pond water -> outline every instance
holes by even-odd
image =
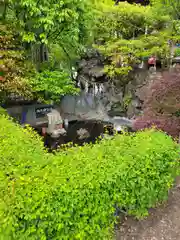
[[[103,136],[103,133],[107,132],[109,135],[113,135],[113,127],[112,123],[108,122],[96,121],[92,120],[80,121],[74,120],[76,121],[70,121],[67,130],[66,128],[67,134],[63,136],[61,136],[57,139],[53,139],[47,136],[45,139],[45,146],[53,150],[57,149],[58,147],[71,142],[72,144],[83,145],[86,143],[95,143],[97,139],[101,136]]]
[[[81,146],[87,143],[92,143],[94,144],[99,138],[100,137],[104,138],[106,136],[112,137],[113,136],[115,132],[122,133],[123,128],[125,131],[129,132],[133,132],[132,125],[131,127],[132,122],[127,120],[126,118],[121,118],[115,117],[117,118],[110,119],[110,121],[85,120],[82,121],[78,120],[70,121],[68,127],[65,127],[67,132],[64,136],[60,136],[58,139],[54,139],[49,136],[45,136],[45,145],[48,149],[55,150],[65,144],[72,143],[72,145],[79,145]]]
[[[58,140],[48,138],[46,141],[46,146],[51,149],[56,149],[57,147],[71,142],[78,145],[83,145],[90,142],[95,143],[99,136],[103,136],[103,133],[105,133],[105,125],[107,128],[109,135],[113,135],[113,129],[114,129],[120,132],[122,126],[131,127],[133,121],[123,117],[111,117],[108,115],[109,105],[111,105],[112,88],[106,89],[107,86],[103,83],[96,83],[88,85],[87,82],[85,86],[78,95],[71,96],[69,95],[64,96],[60,104],[59,111],[63,119],[67,119],[69,123],[67,130],[66,128],[67,133],[65,136],[61,136]]]

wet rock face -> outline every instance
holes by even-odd
[[[90,137],[90,133],[85,129],[81,128],[78,130],[77,129],[77,133],[78,137],[80,140],[85,139],[89,137]]]
[[[113,83],[109,83],[108,78],[103,72],[103,59],[99,56],[90,55],[92,56],[82,60],[79,64],[79,68],[77,81],[79,86],[86,92],[91,92],[93,96],[99,95],[98,101],[100,101],[103,106],[105,112],[111,117],[116,116],[125,116],[129,118],[132,118],[142,113],[142,107],[147,91],[150,82],[155,73],[146,69],[142,69],[138,68],[132,72],[129,76],[129,81],[123,85],[121,83],[121,79],[116,79]]]
[[[81,82],[81,87],[84,87],[87,81],[88,82],[90,83],[95,82],[107,82],[107,79],[103,71],[104,66],[103,63],[102,59],[98,56],[99,57],[95,56],[92,57],[87,59],[83,59],[83,60],[79,62],[78,67],[78,73],[77,82]]]
[[[117,101],[119,102],[115,102],[111,104],[111,108],[108,112],[108,115],[112,117],[116,116],[120,116],[122,117],[126,115],[126,112],[123,105],[121,101]]]
[[[97,52],[93,53],[90,52],[88,56],[78,63],[78,70],[76,79],[77,85],[81,89],[81,93],[77,96],[65,96],[61,103],[61,107],[60,112],[64,115],[62,116],[70,120],[81,119],[98,119],[104,120],[110,117],[118,116],[122,117],[133,118],[138,115],[142,113],[142,107],[147,91],[149,83],[154,76],[154,74],[147,70],[142,68],[137,68],[130,74],[127,82],[123,84],[121,79],[114,79],[113,81],[109,81],[108,77],[103,73],[104,59]]]

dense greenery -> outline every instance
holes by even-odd
[[[35,71],[31,62],[27,61],[27,59],[25,55],[25,51],[24,51],[20,42],[20,41],[15,40],[15,32],[10,25],[4,25],[0,24],[0,70],[2,78],[0,82],[0,86],[1,100],[4,100],[1,98],[5,97],[6,94],[10,93],[21,94],[19,95],[30,96],[31,92],[28,84],[28,80],[32,75],[33,77],[34,71]]]
[[[148,214],[148,209],[166,198],[169,189],[172,185],[175,177],[179,172],[179,146],[169,137],[163,133],[155,130],[148,130],[130,135],[119,135],[110,140],[103,140],[96,144],[73,148],[51,155],[45,151],[40,137],[30,129],[18,126],[5,116],[0,108],[0,239],[6,240],[33,239],[67,239],[92,240],[109,239],[113,238],[113,226],[116,221],[114,214],[116,209],[124,209],[130,214],[140,218]],[[51,99],[57,101],[65,94],[76,94],[77,90],[71,77],[72,69],[76,62],[86,51],[87,47],[95,46],[104,56],[105,66],[104,70],[111,79],[117,78],[122,80],[130,71],[146,57],[153,55],[160,59],[168,60],[171,56],[171,47],[180,37],[179,8],[179,1],[167,0],[153,0],[151,6],[131,5],[125,2],[115,6],[114,1],[108,0],[73,0],[4,0],[0,7],[1,20],[0,31],[0,96],[2,102],[8,94],[13,93],[43,100]],[[145,104],[144,116],[137,120],[137,129],[159,124],[159,128],[176,137],[179,133],[179,93],[180,89],[179,72],[175,75],[169,74],[164,75],[152,86]],[[128,105],[129,98],[125,98],[124,107]]]
[[[177,48],[174,53],[175,55],[175,57],[180,57],[180,48]]]
[[[10,1],[8,0],[4,2],[3,16],[2,17],[4,21],[13,20],[18,31],[19,30],[23,40],[27,42],[41,42],[46,44],[50,41],[57,42],[62,46],[65,44],[69,44],[68,47],[71,46],[71,50],[77,49],[79,43],[83,43],[87,35],[87,29],[89,32],[91,25],[92,13],[92,9],[87,1],[71,1],[65,0],[61,1],[59,0],[55,2],[52,0],[39,1],[33,0],[30,1],[26,0],[20,1],[14,0]]]
[[[0,101],[3,102],[11,93],[21,96],[23,96],[30,99],[34,98],[43,100],[51,99],[55,100],[60,99],[60,95],[77,92],[69,71],[65,69],[56,68],[48,67],[48,63],[46,63],[46,66],[42,66],[40,71],[36,71],[36,65],[32,63],[29,59],[27,52],[20,40],[17,40],[17,31],[12,30],[12,26],[8,25],[0,25],[0,53],[1,57],[0,62],[0,70],[2,78],[0,82]]]
[[[37,73],[35,77],[32,80],[31,85],[33,92],[34,90],[34,96],[36,93],[38,98],[40,98],[41,95],[42,100],[45,99],[51,99],[57,102],[60,101],[60,96],[62,96],[65,94],[73,94],[78,93],[78,89],[75,88],[73,82],[70,75],[69,77],[68,75],[69,74],[63,71],[47,71],[49,70],[38,73]],[[45,96],[44,97],[44,92],[48,94]]]
[[[113,5],[109,7],[104,7],[103,12],[97,25],[98,30],[96,47],[107,57],[108,63],[105,67],[105,72],[107,72],[111,78],[119,76],[127,75],[134,65],[139,64],[146,57],[153,55],[160,59],[166,59],[170,58],[170,51],[169,40],[172,40],[173,36],[173,24],[169,14],[161,10],[155,5],[146,7],[139,5],[131,5],[127,3],[120,3],[115,6]]]
[[[0,153],[1,157],[0,164],[0,238],[3,239],[73,239],[111,239],[113,232],[113,225],[115,221],[114,212],[116,207],[126,209],[127,212],[138,217],[146,216],[149,208],[155,206],[157,202],[166,199],[169,188],[172,186],[176,171],[179,167],[179,147],[173,142],[171,138],[162,133],[153,130],[139,133],[132,135],[120,135],[111,140],[103,140],[99,144],[80,147],[51,155],[44,151],[42,143],[37,135],[28,129],[23,129],[10,121],[3,116],[0,117]]]
[[[171,52],[171,45],[180,39],[178,11],[179,13],[179,1],[174,2],[170,0],[152,0],[149,6],[144,6],[122,2],[114,6],[114,1],[110,0],[71,1],[67,0],[53,2],[53,0],[47,1],[26,0],[21,1],[17,0],[7,0],[2,2],[1,7],[1,19],[4,26],[7,24],[11,26],[11,29],[15,29],[12,36],[11,31],[6,28],[7,35],[13,37],[14,44],[18,46],[23,50],[19,56],[19,51],[6,53],[2,52],[1,55],[11,56],[10,60],[14,68],[15,63],[22,56],[29,66],[25,69],[20,71],[9,69],[8,76],[1,84],[2,91],[23,94],[22,87],[31,96],[38,87],[38,92],[35,92],[36,97],[41,91],[40,98],[55,95],[60,92],[64,94],[77,92],[72,83],[70,83],[69,78],[72,74],[72,67],[76,66],[76,61],[86,52],[86,48],[94,46],[105,56],[105,66],[104,70],[109,76],[112,79],[121,77],[121,80],[138,64],[145,58],[151,55],[154,55],[161,60],[164,60],[165,65],[170,64]],[[41,79],[41,88],[36,86],[37,79]],[[57,73],[58,81],[51,81]],[[46,91],[48,85],[52,89],[50,93]],[[49,79],[46,71],[52,72]],[[2,65],[5,65],[6,60],[2,59]],[[5,40],[1,37],[1,46]],[[10,78],[14,73],[17,77]],[[67,87],[60,88],[66,83]],[[29,70],[34,68],[33,72]],[[67,75],[67,79],[63,78]],[[33,62],[34,67],[31,67]],[[34,78],[34,83],[31,82]],[[46,85],[47,81],[50,82]]]
[[[37,88],[36,84],[39,78],[41,79],[41,90],[39,85],[37,94],[41,92],[40,97],[45,96],[51,96],[61,92],[63,94],[76,92],[76,90],[69,78],[71,75],[72,67],[74,60],[78,58],[91,38],[93,19],[93,9],[91,3],[84,0],[82,1],[56,1],[56,3],[53,1],[20,1],[14,0],[12,1],[3,1],[1,5],[2,15],[0,16],[2,21],[3,27],[10,25],[11,29],[16,29],[12,32],[7,26],[5,30],[6,34],[1,34],[0,44],[3,45],[3,49],[1,48],[0,54],[2,57],[1,64],[5,66],[1,71],[5,76],[1,85],[2,91],[8,93],[14,92],[23,95],[22,88],[27,91],[31,96]],[[31,66],[33,62],[33,67],[18,71],[16,64],[21,55]],[[10,52],[12,43],[6,40],[7,36],[12,39],[17,48]],[[6,66],[6,56],[8,56],[9,62],[11,62],[11,69]],[[53,57],[54,46],[56,46],[56,56]],[[29,70],[34,68],[33,76],[29,76],[31,71]],[[45,69],[44,64],[45,62],[46,70],[53,72],[51,73],[43,72]],[[61,55],[61,58],[57,64],[57,55]],[[52,81],[52,80],[56,74],[56,79],[59,78],[59,81]],[[4,42],[6,42],[7,48],[4,49]],[[21,47],[21,53],[16,49]],[[47,85],[52,92],[47,91]],[[37,72],[42,72],[40,76]],[[13,78],[12,78],[8,75],[13,75]],[[64,60],[64,64],[60,63]],[[31,82],[34,78],[34,83]],[[67,84],[62,87],[63,84]]]
[[[172,18],[176,20],[180,20],[180,15],[179,11],[180,7],[180,1],[178,0],[175,1],[171,0],[151,0],[152,5],[161,9],[161,11],[168,13]]]

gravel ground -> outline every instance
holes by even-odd
[[[180,240],[180,176],[177,180],[176,185],[169,194],[169,199],[167,203],[161,206],[156,209],[150,210],[150,215],[146,219],[139,221],[129,217],[121,223],[119,228],[116,232],[116,240]]]

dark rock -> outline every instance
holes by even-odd
[[[117,78],[110,81],[103,71],[104,61],[103,57],[96,51],[90,49],[87,55],[86,53],[86,58],[82,60],[79,64],[78,77],[79,84],[84,91],[90,93],[95,96],[97,96],[97,101],[99,101],[101,106],[99,109],[102,108],[105,115],[114,116],[126,116],[130,118],[140,114],[142,110],[142,104],[146,97],[149,84],[152,80],[154,78],[155,72],[151,72],[146,69],[142,68],[134,68],[126,79],[121,79]],[[101,83],[103,86],[103,92],[99,93],[95,92],[95,88],[96,90]],[[86,89],[88,84],[88,90]],[[96,115],[99,113],[96,111]],[[90,110],[87,111],[90,112]]]
[[[126,113],[123,107],[121,102],[117,102],[117,103],[112,104],[111,109],[112,110],[108,111],[108,115],[112,117],[117,116],[121,116],[122,117],[126,115]]]

